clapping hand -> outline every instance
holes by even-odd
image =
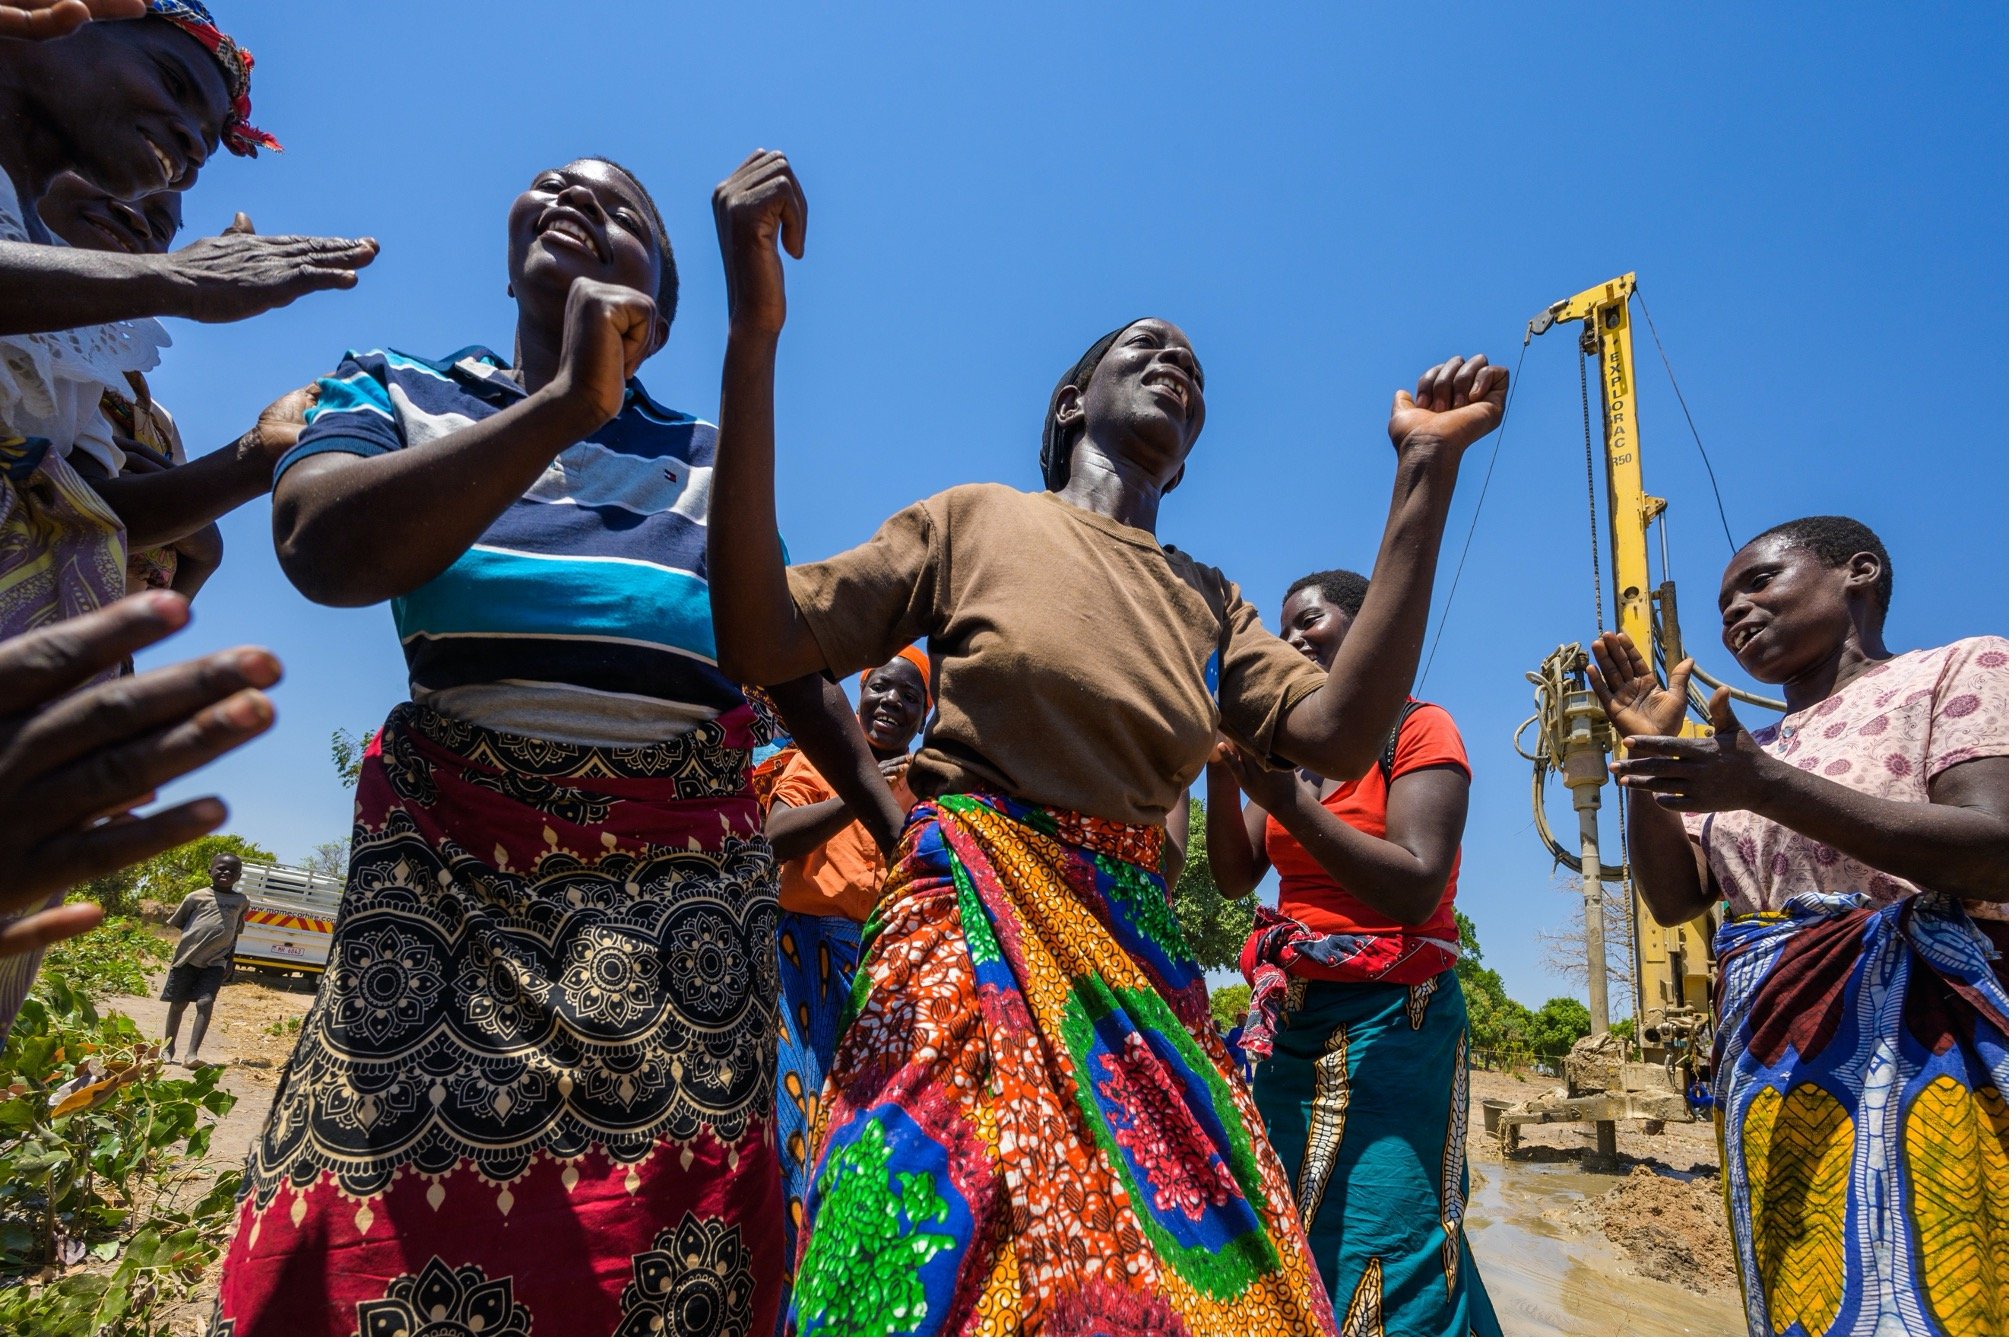
[[[1609,766],[1621,786],[1646,795],[1666,810],[1688,812],[1760,810],[1772,790],[1774,772],[1786,766],[1765,752],[1736,719],[1730,707],[1730,694],[1726,687],[1717,690],[1709,702],[1709,724],[1715,734],[1707,738],[1687,738],[1670,735],[1632,735],[1624,741],[1629,757]]]
[[[358,270],[371,263],[380,249],[375,239],[255,234],[250,219],[241,211],[222,234],[196,240],[157,259],[166,269],[173,297],[163,313],[211,323],[239,321],[285,305],[310,292],[355,287]]]
[[[1274,769],[1235,743],[1221,737],[1209,760],[1208,765],[1228,770],[1243,793],[1269,814],[1279,818],[1295,806],[1301,798],[1302,784],[1294,771]]]
[[[88,22],[139,18],[147,12],[145,0],[0,0],[0,39],[43,40],[68,36]]]
[[[1628,635],[1607,631],[1591,647],[1591,660],[1584,672],[1591,689],[1613,726],[1624,736],[1675,736],[1681,730],[1688,703],[1687,688],[1695,662],[1688,657],[1673,668],[1670,687],[1663,687]]]

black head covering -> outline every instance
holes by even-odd
[[[1061,490],[1068,481],[1071,462],[1070,445],[1055,418],[1056,402],[1066,386],[1075,386],[1083,393],[1092,372],[1121,335],[1142,319],[1135,319],[1096,340],[1057,383],[1047,405],[1040,457],[1040,462],[1045,488],[1050,491]]]

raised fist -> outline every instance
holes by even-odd
[[[785,319],[785,288],[778,242],[793,258],[802,258],[807,217],[807,199],[783,153],[759,149],[743,162],[730,177],[715,189],[713,204],[727,281],[730,326],[772,335],[781,330]]]
[[[1403,454],[1414,451],[1457,455],[1497,427],[1504,414],[1509,379],[1506,369],[1491,364],[1480,353],[1465,360],[1455,356],[1423,373],[1412,396],[1403,390],[1396,392],[1388,425],[1391,441]]]

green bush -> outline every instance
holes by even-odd
[[[238,1172],[203,1166],[216,1118],[230,1111],[236,1097],[218,1088],[219,1067],[198,1068],[187,1078],[168,1079],[135,1022],[120,1014],[99,1015],[85,992],[59,978],[44,976],[24,1005],[0,1061],[0,1318],[0,1335],[145,1333],[160,1311],[187,1295],[222,1248],[239,1180]]]
[[[53,945],[45,954],[43,973],[67,981],[70,986],[94,998],[112,994],[139,995],[147,992],[147,972],[166,959],[171,946],[146,924],[131,916],[111,915],[85,935]]]
[[[1241,983],[1222,987],[1212,991],[1209,998],[1211,1013],[1215,1023],[1221,1032],[1229,1030],[1244,1023],[1249,1012],[1252,993],[1250,985]]]

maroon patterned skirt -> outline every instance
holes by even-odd
[[[743,709],[662,746],[589,748],[495,733],[406,704],[396,710],[365,756],[349,875],[328,968],[249,1163],[237,1230],[225,1261],[214,1331],[235,1334],[742,1334],[775,1320],[783,1266],[782,1196],[772,1106],[777,1001],[775,869],[746,780],[752,713]]]

